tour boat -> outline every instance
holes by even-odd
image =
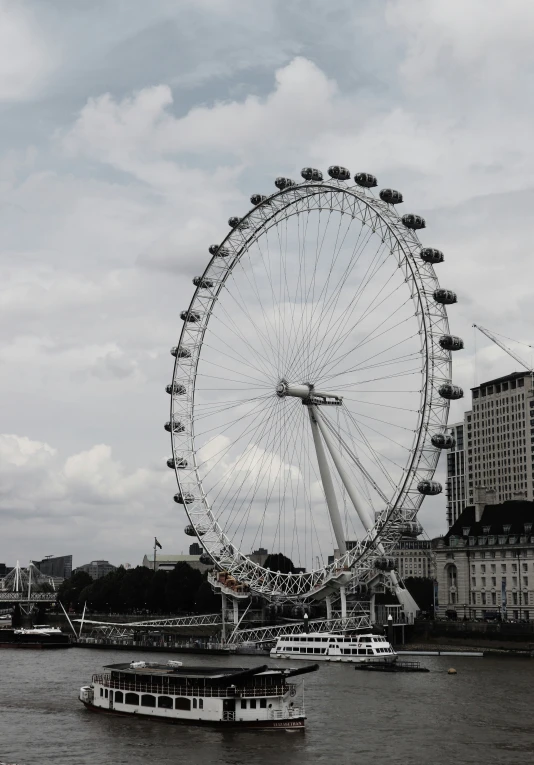
[[[319,669],[317,664],[295,669],[270,668],[266,665],[251,668],[233,667],[182,667],[180,662],[170,661],[166,663],[136,661],[129,663],[106,665],[108,673],[93,675],[91,684],[80,688],[79,698],[88,710],[121,715],[134,715],[165,720],[169,722],[230,727],[284,729],[303,729],[305,725],[304,703],[297,700],[297,686],[288,679]]]
[[[368,633],[349,636],[340,634],[326,633],[297,633],[277,638],[277,643],[270,653],[271,658],[303,659],[317,661],[331,661],[361,663],[368,662],[392,662],[397,660],[397,655],[389,642],[382,636]]]
[[[0,648],[41,649],[47,649],[66,648],[72,646],[69,636],[63,633],[59,628],[46,625],[38,625],[28,628],[0,629]]]

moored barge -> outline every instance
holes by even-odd
[[[67,648],[71,646],[71,642],[69,636],[65,634],[58,628],[45,625],[38,625],[32,628],[4,629],[0,629],[0,648],[31,649],[48,649]]]
[[[134,661],[130,663],[107,665],[108,673],[93,675],[91,684],[80,689],[80,701],[91,711],[120,715],[136,715],[141,717],[161,719],[169,722],[211,726],[271,729],[304,729],[306,716],[303,702],[297,700],[297,686],[287,680],[319,669],[317,664],[295,669],[268,668],[267,664],[252,668],[232,667],[183,667],[180,662],[170,661],[165,664],[153,662]]]

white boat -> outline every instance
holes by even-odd
[[[241,667],[221,667],[213,668],[176,666],[177,662],[159,663],[137,662],[107,665],[108,673],[93,675],[91,684],[80,688],[79,700],[91,711],[120,715],[132,715],[155,718],[171,722],[213,726],[282,729],[304,729],[306,719],[304,705],[297,700],[297,687],[288,679],[319,669],[317,664],[296,669],[272,669],[264,665],[250,669]]]
[[[390,643],[383,636],[370,633],[359,634],[350,636],[341,634],[327,633],[296,633],[278,638],[277,643],[270,653],[271,658],[300,659],[318,661],[330,661],[360,663],[367,662],[392,662],[397,660],[397,655]]]

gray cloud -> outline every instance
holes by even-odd
[[[406,211],[422,212],[428,220],[423,242],[447,252],[439,280],[458,291],[461,303],[450,310],[451,330],[465,337],[467,349],[455,357],[454,379],[468,391],[474,380],[512,371],[513,362],[479,337],[476,370],[471,323],[477,322],[524,341],[530,341],[524,318],[532,303],[529,214],[532,200],[532,73],[534,58],[529,37],[533,11],[531,2],[427,2],[424,15],[413,0],[394,0],[366,5],[266,2],[240,14],[238,2],[132,2],[126,13],[120,3],[0,3],[0,15],[18,50],[2,45],[0,156],[0,278],[0,395],[6,403],[1,426],[8,469],[0,496],[6,556],[39,557],[46,540],[82,558],[100,555],[117,560],[118,551],[139,561],[155,531],[165,530],[168,550],[188,545],[172,497],[172,479],[163,467],[169,446],[162,428],[169,404],[163,389],[171,374],[170,348],[181,330],[178,315],[191,299],[191,280],[207,263],[207,246],[225,236],[227,217],[247,211],[249,193],[269,190],[276,174],[296,175],[304,164],[326,167],[334,161],[378,174],[380,183],[403,190]],[[422,516],[431,534],[444,529],[444,498],[426,503]],[[452,420],[458,419],[469,400],[453,405]]]

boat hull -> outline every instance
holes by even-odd
[[[84,701],[80,699],[81,703],[89,710],[94,712],[123,717],[133,717],[149,719],[167,723],[212,727],[226,729],[240,729],[291,730],[305,730],[305,717],[276,720],[258,720],[238,721],[224,720],[217,721],[197,719],[195,720],[178,718],[160,717],[156,715],[135,712],[131,713],[107,708],[99,707],[89,702]]]
[[[377,656],[362,657],[346,655],[313,655],[311,658],[309,655],[285,654],[270,652],[270,658],[275,659],[298,660],[309,661],[312,657],[314,662],[335,662],[363,664],[392,663],[396,662],[397,658],[396,654],[381,657]]]

